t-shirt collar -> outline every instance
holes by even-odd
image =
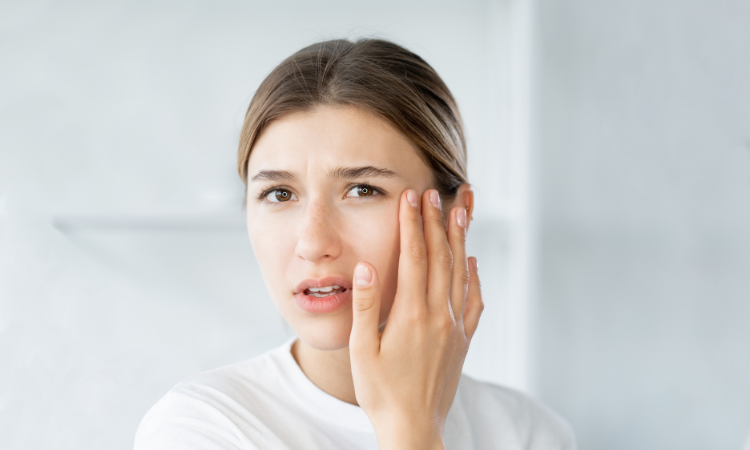
[[[274,351],[274,358],[280,370],[280,375],[292,394],[302,405],[310,410],[315,416],[332,423],[334,425],[350,429],[354,431],[375,433],[371,422],[361,407],[344,402],[324,392],[309,380],[297,363],[291,353],[291,347],[298,337],[294,337]]]

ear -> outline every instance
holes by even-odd
[[[474,197],[473,192],[470,185],[465,183],[460,186],[454,201],[452,207],[463,207],[466,211],[467,219],[467,232],[471,222],[474,206]]]

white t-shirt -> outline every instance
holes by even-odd
[[[202,373],[174,387],[149,410],[139,425],[135,440],[135,450],[234,450],[238,449],[341,450],[378,450],[375,432],[367,416],[361,408],[336,399],[319,389],[304,375],[291,354],[292,339],[284,345],[250,360]],[[552,411],[514,390],[474,380],[463,374],[454,401],[446,421],[444,438],[447,450],[564,450],[575,449],[575,437],[568,425]]]

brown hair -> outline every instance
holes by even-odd
[[[344,40],[330,40],[308,46],[290,56],[272,71],[261,84],[250,103],[241,133],[238,154],[238,171],[243,181],[247,183],[247,166],[252,148],[261,133],[272,121],[292,112],[309,110],[319,105],[347,105],[359,107],[383,117],[394,125],[419,149],[420,155],[432,170],[436,189],[448,200],[454,198],[460,185],[467,182],[466,169],[466,148],[461,119],[456,102],[445,84],[432,67],[417,55],[394,43],[377,39],[362,39],[355,42]]]

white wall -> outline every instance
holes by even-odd
[[[289,334],[264,292],[241,219],[242,186],[234,171],[234,154],[243,112],[256,86],[275,64],[299,47],[322,38],[376,34],[408,45],[435,66],[458,97],[470,138],[470,175],[480,198],[469,249],[479,257],[487,308],[465,369],[480,378],[525,385],[524,354],[509,356],[523,339],[525,325],[516,323],[525,283],[513,287],[511,256],[519,249],[519,224],[530,226],[520,246],[540,250],[526,263],[536,271],[532,372],[535,392],[564,415],[576,429],[582,449],[739,449],[750,425],[750,162],[750,7],[746,1],[451,1],[311,2],[232,1],[64,2],[6,0],[0,4],[0,297],[0,448],[128,448],[139,417],[168,387],[193,373],[254,355],[283,341]],[[527,145],[532,145],[533,204],[525,204],[523,164]],[[526,142],[525,126],[534,132]]]
[[[468,372],[483,379],[524,385],[523,372],[509,362],[510,328],[522,336],[525,327],[509,311],[509,248],[514,248],[508,221],[515,194],[508,181],[509,163],[499,131],[509,112],[497,100],[509,96],[497,57],[508,52],[503,32],[495,27],[504,11],[502,2],[398,1],[361,2],[327,1],[46,1],[4,1],[0,6],[0,289],[0,447],[5,449],[48,448],[72,449],[129,448],[138,419],[172,384],[199,371],[247,358],[283,342],[290,335],[265,292],[245,233],[240,205],[243,187],[235,172],[235,151],[244,111],[257,85],[276,64],[295,50],[320,39],[345,36],[376,35],[396,40],[419,53],[438,70],[456,95],[466,123],[470,148],[470,176],[476,187],[478,203],[470,237],[470,252],[479,257],[487,308],[465,367]]]
[[[540,226],[540,273],[535,374],[539,393],[571,421],[578,434],[581,449],[741,449],[750,423],[750,5],[747,1],[636,0],[632,1],[567,0],[555,2],[537,1],[536,84],[534,105],[535,175]]]

